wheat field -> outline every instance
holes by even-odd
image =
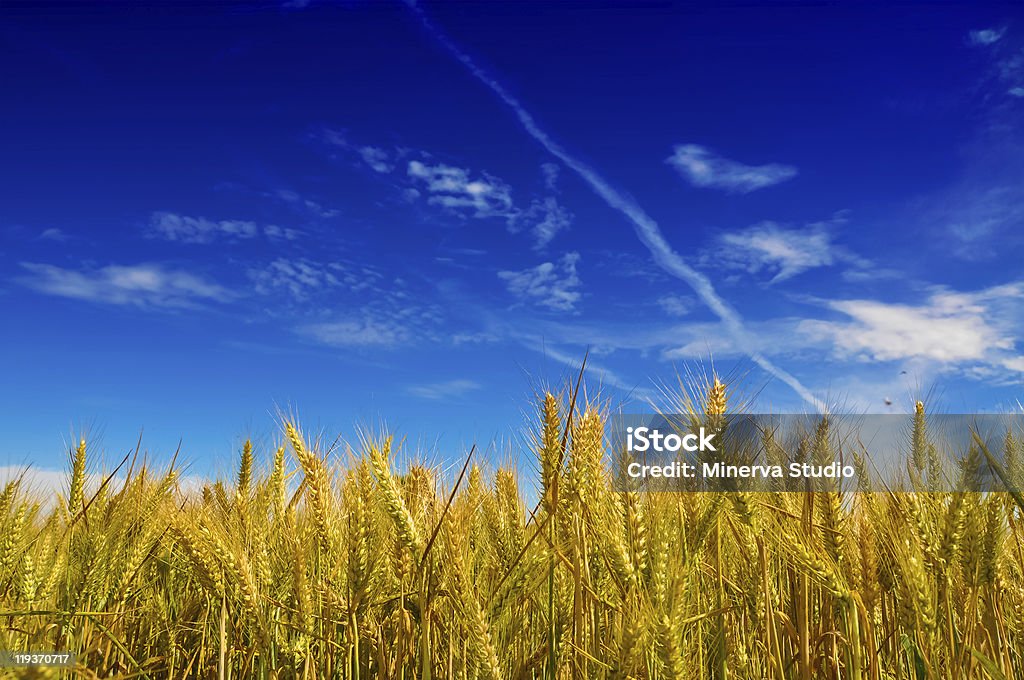
[[[34,496],[20,479],[7,483],[0,495],[0,648],[73,652],[78,660],[71,670],[6,669],[10,677],[255,678],[550,679],[587,678],[866,678],[1023,678],[1024,669],[1024,504],[1012,492],[970,492],[982,466],[997,465],[1005,482],[1020,482],[1023,444],[1008,434],[1004,449],[946,461],[928,435],[925,407],[918,403],[907,460],[913,490],[842,488],[806,493],[645,493],[615,490],[601,402],[578,398],[579,384],[540,398],[528,456],[536,478],[524,479],[510,467],[492,470],[470,452],[449,471],[415,464],[388,436],[369,437],[350,448],[326,446],[304,435],[292,418],[282,418],[280,449],[258,452],[246,441],[234,476],[192,492],[181,487],[176,466],[158,471],[132,460],[94,489],[85,483],[91,455],[85,439],[71,453],[66,490],[54,501]],[[687,407],[692,416],[728,428],[729,400],[725,384],[716,379],[695,386]],[[941,468],[955,476],[958,492],[928,491],[928,479]],[[827,418],[806,446],[827,447]]]

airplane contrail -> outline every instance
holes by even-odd
[[[738,312],[719,295],[708,278],[690,266],[669,245],[656,221],[646,213],[636,201],[616,189],[595,170],[574,156],[559,144],[541,127],[527,109],[494,78],[489,75],[466,53],[426,16],[415,0],[405,0],[411,11],[415,14],[429,34],[470,71],[473,76],[490,90],[515,114],[524,130],[549,153],[575,172],[610,207],[621,213],[631,222],[638,237],[664,270],[687,283],[714,314],[719,318],[734,341],[756,364],[791,388],[805,401],[812,405],[821,413],[827,410],[825,404],[814,396],[797,378],[775,364],[756,350]]]

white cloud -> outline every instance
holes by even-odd
[[[924,305],[895,304],[871,300],[845,300],[828,302],[830,308],[848,317],[845,321],[806,320],[800,324],[799,330],[810,337],[832,342],[837,356],[864,360],[887,361],[907,359],[925,359],[944,364],[976,363],[999,364],[1007,360],[1006,354],[1014,349],[1013,308],[1019,308],[1024,289],[1023,284],[1009,284],[974,293],[960,293],[941,290],[933,293]]]
[[[1003,366],[1011,371],[1024,373],[1024,356],[1008,357],[1003,362]]]
[[[255,237],[259,232],[258,226],[252,221],[234,220],[211,221],[203,217],[191,217],[161,211],[152,213],[150,220],[151,233],[169,240],[190,243],[209,243],[219,237],[225,237],[239,239],[247,239]]]
[[[224,302],[236,296],[219,285],[185,271],[169,270],[158,264],[110,265],[97,270],[72,270],[46,264],[22,263],[21,265],[29,274],[18,279],[21,284],[42,293],[70,298],[110,304],[161,307],[188,307],[200,301],[213,301]]]
[[[695,186],[709,188],[716,188],[735,193],[747,193],[791,179],[797,174],[797,169],[792,166],[774,163],[756,166],[747,165],[718,156],[705,147],[695,144],[675,145],[673,154],[665,161],[675,167],[682,177]]]
[[[560,167],[557,163],[546,162],[541,165],[541,169],[544,177],[544,181],[546,189],[553,192],[557,190],[557,185],[560,173]]]
[[[323,344],[338,347],[354,347],[393,346],[407,342],[411,338],[407,328],[393,319],[382,318],[377,320],[368,315],[360,319],[351,319],[311,324],[299,328],[299,332]]]
[[[163,211],[153,212],[150,218],[149,235],[171,241],[194,244],[209,244],[219,239],[238,240],[253,239],[261,234],[270,240],[295,240],[301,235],[301,231],[276,225],[266,225],[261,227],[255,222],[243,220],[227,220],[215,221],[200,217],[191,217]],[[276,196],[290,202],[303,202],[315,206],[324,214],[326,210],[317,204],[302,199],[292,192],[277,192]]]
[[[971,44],[984,46],[991,45],[1001,40],[1006,31],[1004,26],[999,28],[993,28],[969,31],[968,40]]]
[[[533,235],[535,248],[543,248],[559,233],[571,225],[574,216],[552,196],[533,200],[529,208],[525,209],[515,204],[510,186],[505,182],[486,173],[477,176],[466,169],[443,164],[428,165],[418,160],[409,161],[407,175],[428,193],[428,203],[476,218],[503,218],[511,232],[527,231]],[[544,168],[548,185],[554,182],[557,174],[557,165],[544,164],[554,169]],[[420,195],[417,191],[413,199]]]
[[[534,247],[539,249],[544,247],[560,232],[569,228],[573,219],[573,214],[559,204],[555,197],[550,196],[542,200],[534,200],[529,210],[517,216],[513,222],[515,230],[521,224],[527,224],[534,237]]]
[[[863,264],[844,270],[841,274],[842,279],[850,283],[864,283],[875,282],[883,280],[907,280],[907,272],[896,268],[882,267],[876,267],[865,261]]]
[[[58,242],[66,242],[69,238],[68,234],[59,228],[48,228],[39,234],[38,238],[42,240],[46,240]]]
[[[688,315],[695,306],[695,301],[689,297],[677,295],[666,295],[658,299],[658,304],[666,314],[675,317],[680,317]]]
[[[531,300],[541,306],[557,311],[572,311],[582,295],[579,291],[580,283],[576,268],[580,257],[577,252],[566,253],[558,262],[545,262],[535,267],[520,271],[502,271],[497,274],[506,284],[509,291],[524,300]]]
[[[783,317],[749,323],[754,350],[771,357],[785,357],[796,363],[823,366],[821,377],[842,378],[840,369],[828,369],[836,360],[875,363],[894,377],[898,368],[906,368],[916,376],[954,371],[966,377],[1009,384],[1019,382],[1024,368],[1024,347],[1020,341],[1024,325],[1024,281],[966,293],[935,287],[922,303],[894,303],[867,299],[822,301],[822,305],[838,314],[838,319]],[[641,341],[652,349],[659,348],[662,359],[677,360],[736,357],[750,351],[730,337],[718,323],[681,323],[661,329],[651,328]],[[612,334],[610,342],[629,347]],[[600,334],[589,333],[591,343]]]
[[[276,225],[266,225],[263,229],[264,235],[271,240],[288,240],[290,241],[298,239],[302,232],[291,228],[283,227]]]
[[[368,145],[358,146],[350,142],[345,132],[328,128],[323,130],[320,138],[329,145],[341,148],[357,155],[359,159],[375,172],[383,174],[389,174],[395,170],[395,161],[409,150],[399,148],[390,151],[376,146]]]
[[[341,214],[337,209],[327,208],[314,200],[304,197],[297,192],[285,189],[281,189],[273,193],[273,196],[291,205],[320,218],[330,218]]]
[[[346,132],[342,130],[328,128],[324,128],[312,136],[329,145],[345,149],[352,148],[348,141]]]
[[[570,226],[574,217],[570,211],[560,204],[554,195],[533,199],[528,207],[515,202],[510,184],[486,172],[476,172],[470,169],[435,161],[429,153],[401,147],[390,149],[367,145],[358,147],[350,143],[342,133],[332,130],[324,130],[323,139],[330,145],[346,149],[377,173],[392,175],[399,167],[398,162],[411,156],[417,157],[404,164],[406,185],[401,188],[401,196],[407,203],[414,203],[425,196],[428,204],[440,207],[462,217],[504,220],[511,233],[527,232],[533,236],[535,249],[543,248],[558,234]],[[556,194],[560,168],[559,164],[548,162],[541,165],[545,189],[552,194]]]
[[[835,251],[830,234],[821,224],[802,229],[785,229],[772,222],[766,222],[737,232],[724,234],[720,238],[721,247],[711,253],[710,258],[716,264],[741,267],[754,274],[764,269],[773,274],[772,283],[781,281],[813,268],[832,265],[835,260]]]
[[[999,252],[995,237],[1005,236],[1018,232],[1024,225],[1024,190],[1017,186],[1007,185],[982,187],[966,184],[952,189],[934,200],[932,211],[937,218],[945,222],[947,234],[955,239],[953,250],[956,254],[967,259],[983,259]]]
[[[406,391],[414,396],[426,399],[435,400],[451,399],[461,397],[473,391],[479,390],[481,386],[475,381],[464,379],[457,379],[429,384],[409,386]]]
[[[257,293],[269,294],[282,292],[302,303],[300,310],[310,315],[311,322],[294,324],[293,329],[296,334],[324,345],[342,348],[374,347],[387,348],[427,341],[435,342],[440,339],[437,329],[444,316],[444,309],[430,302],[430,288],[419,280],[415,285],[404,278],[366,264],[359,260],[341,260],[318,262],[304,258],[279,258],[260,269],[249,272]]]
[[[298,300],[305,299],[311,294],[333,287],[343,287],[354,292],[358,292],[373,288],[381,279],[381,275],[375,270],[365,266],[351,265],[340,262],[320,263],[304,258],[291,259],[279,258],[262,268],[249,270],[248,274],[254,285],[257,293],[266,294],[280,290],[286,291]]]
[[[1008,88],[1007,92],[1014,97],[1019,97],[1024,96],[1024,48],[1018,50],[1010,55],[999,60],[997,67],[999,75]]]
[[[358,152],[363,161],[374,171],[380,173],[389,173],[394,170],[394,166],[390,159],[390,154],[383,149],[371,146],[364,146],[358,149]]]
[[[437,205],[458,211],[463,210],[472,212],[474,217],[511,217],[516,214],[511,196],[511,189],[507,184],[486,174],[472,178],[468,170],[443,164],[427,165],[420,161],[414,160],[409,162],[407,170],[408,177],[423,184],[429,195],[428,202]]]
[[[1024,97],[1024,49],[1012,44],[1017,41],[1002,40],[1007,32],[1007,26],[971,31],[967,37],[967,42],[972,45],[981,47],[989,51],[994,59],[992,75],[1005,88],[1003,91],[1013,97]]]

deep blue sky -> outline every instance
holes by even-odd
[[[593,381],[613,405],[636,409],[676,375],[711,365],[743,380],[761,410],[813,409],[808,397],[856,411],[906,410],[915,395],[932,390],[945,411],[1004,410],[1016,404],[1024,371],[1024,247],[1024,26],[1019,7],[975,4],[853,8],[784,4],[436,2],[76,3],[17,0],[0,5],[0,291],[1,465],[58,466],[67,434],[87,427],[112,456],[132,444],[141,427],[149,450],[166,456],[179,442],[197,470],[223,469],[243,436],[275,437],[274,409],[295,409],[311,427],[334,433],[385,422],[434,459],[518,436],[539,386],[565,379],[590,345]],[[719,302],[737,323],[721,322]]]

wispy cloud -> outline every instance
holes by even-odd
[[[306,258],[278,258],[261,268],[249,272],[256,292],[269,295],[278,294],[277,303],[284,311],[297,317],[289,325],[297,335],[323,345],[341,348],[392,348],[442,340],[438,330],[446,317],[445,308],[430,301],[437,289],[429,280],[410,278],[411,272],[401,276],[358,260],[317,261]]]
[[[275,240],[281,240],[292,241],[297,239],[302,235],[301,231],[291,228],[271,224],[263,226],[263,233],[268,239]]]
[[[247,239],[255,237],[259,232],[259,228],[254,222],[241,220],[227,220],[215,221],[200,217],[191,217],[162,211],[151,214],[149,226],[152,234],[168,240],[189,243],[209,243],[220,237],[239,239]]]
[[[376,173],[385,174],[391,173],[396,169],[398,160],[407,153],[406,149],[389,150],[378,146],[357,144],[350,141],[349,136],[345,131],[329,128],[322,131],[320,136],[322,140],[331,146],[343,149],[353,154],[365,165]]]
[[[967,43],[991,53],[993,67],[990,77],[998,83],[1002,92],[1016,98],[1024,97],[1024,49],[1020,45],[1019,41],[1006,37],[1007,26],[970,31],[967,36]]]
[[[418,160],[409,161],[407,169],[408,176],[419,183],[428,193],[428,203],[459,211],[466,211],[473,216],[480,218],[498,217],[511,218],[516,215],[510,187],[503,181],[486,174],[473,177],[467,169],[443,164],[428,165]]]
[[[991,253],[995,246],[992,242],[992,237],[1024,228],[1024,206],[1021,202],[1024,192],[1019,187],[1007,186],[996,186],[983,189],[965,187],[947,197],[943,204],[947,214],[948,233],[959,242],[958,253],[971,259]]]
[[[722,251],[722,256],[740,262],[752,273],[767,269],[775,272],[772,282],[782,281],[811,268],[831,265],[833,261],[831,235],[822,229],[786,230],[773,223],[769,222],[751,227],[743,231],[722,235],[721,240],[728,250]]]
[[[653,390],[628,380],[591,357],[587,362],[585,368],[586,373],[595,379],[602,385],[606,385],[626,392],[636,399],[649,400],[656,395]],[[525,347],[572,369],[578,371],[583,365],[582,359],[586,353],[586,345],[582,345],[577,349],[578,355],[568,350],[559,349],[554,347],[543,338],[531,335],[525,335],[518,338],[521,344]]]
[[[737,359],[748,353],[726,332],[721,323],[709,322],[696,322],[671,326],[671,337],[667,337],[664,330],[651,337],[659,341],[661,358],[669,361],[681,360],[722,359],[726,358]],[[802,319],[781,317],[764,321],[748,322],[754,345],[759,353],[774,357],[792,356],[813,348],[818,348],[823,344],[820,340],[796,333]]]
[[[546,262],[523,271],[502,271],[497,274],[506,284],[509,291],[523,300],[532,301],[538,305],[552,310],[565,312],[573,310],[582,295],[579,291],[580,280],[575,267],[581,258],[577,252],[566,253],[558,262]]]
[[[540,199],[534,199],[528,208],[521,207],[514,201],[510,184],[487,173],[472,174],[468,169],[439,163],[431,165],[418,160],[408,162],[407,175],[428,195],[427,202],[464,215],[479,218],[502,218],[513,233],[527,231],[533,235],[535,248],[540,249],[548,245],[555,236],[569,228],[573,220],[573,214],[559,203],[554,195]],[[553,171],[549,168],[543,170],[546,182],[550,187],[554,181]]]
[[[516,216],[512,222],[512,227],[515,232],[524,224],[534,237],[534,248],[541,249],[548,245],[558,234],[571,226],[573,219],[573,214],[557,202],[556,197],[550,196],[540,200],[535,200],[528,210]]]
[[[982,29],[978,30],[973,30],[968,33],[968,41],[974,45],[991,45],[1001,40],[1006,31],[1006,26],[1002,27]]]
[[[389,173],[393,171],[395,166],[392,161],[391,155],[385,150],[378,147],[370,146],[363,146],[358,149],[358,153],[367,166],[376,172],[381,173]]]
[[[451,336],[451,343],[455,346],[472,345],[479,344],[492,343],[501,340],[500,336],[486,330],[477,332],[467,332],[457,333]]]
[[[39,234],[38,238],[41,240],[45,240],[57,242],[66,242],[69,238],[68,234],[59,228],[47,228]]]
[[[411,204],[425,197],[427,203],[464,218],[502,220],[511,233],[528,233],[532,235],[534,249],[543,249],[559,234],[571,226],[574,216],[556,197],[560,167],[554,163],[542,163],[540,170],[548,196],[534,197],[528,203],[514,198],[512,186],[506,181],[490,173],[439,161],[430,153],[406,148],[389,149],[369,145],[357,146],[350,142],[343,132],[327,129],[321,136],[326,143],[355,155],[362,163],[376,173],[387,175],[402,181],[401,196]]]
[[[427,384],[409,386],[406,390],[410,395],[425,399],[436,400],[452,399],[462,397],[474,391],[481,389],[481,385],[473,380],[463,379],[456,379],[447,381]]]
[[[593,354],[637,353],[642,357],[656,357],[663,360],[718,359],[742,359],[749,351],[738,344],[720,321],[694,321],[677,318],[657,319],[645,315],[645,323],[637,323],[636,317],[615,321],[566,321],[562,319],[537,319],[530,324],[530,330],[557,346],[591,347]],[[748,323],[754,349],[767,356],[791,358],[806,357],[819,361],[823,352],[832,348],[829,342],[797,332],[803,317],[777,317]],[[502,329],[504,336],[518,337],[516,328]]]
[[[210,220],[204,217],[191,217],[169,212],[159,211],[151,215],[149,223],[149,236],[172,241],[194,244],[209,244],[219,239],[234,240],[245,240],[254,238],[261,234],[271,239],[293,240],[300,234],[295,230],[272,225],[261,227],[255,222],[244,220]]]
[[[437,343],[442,337],[437,330],[445,318],[444,308],[428,301],[428,288],[417,285],[416,295],[412,295],[409,288],[412,284],[401,278],[386,279],[374,270],[365,271],[355,265],[347,265],[335,275],[340,286],[347,287],[344,291],[337,287],[326,289],[319,297],[320,305],[306,305],[304,311],[315,315],[316,322],[294,324],[295,332],[300,336],[324,345],[342,348],[374,347],[387,349],[423,343]],[[314,279],[321,283],[314,273]]]
[[[340,215],[341,211],[335,208],[329,207],[318,201],[290,188],[280,188],[274,189],[256,188],[240,182],[232,181],[224,181],[215,185],[215,190],[235,192],[249,196],[258,196],[288,207],[291,211],[304,218],[329,219]],[[267,234],[272,238],[278,237],[291,239],[300,235],[299,230],[279,228],[280,234]],[[264,227],[265,232],[272,228]]]
[[[756,351],[738,313],[720,297],[708,278],[687,264],[669,245],[656,222],[631,198],[619,192],[595,170],[572,155],[538,124],[534,117],[502,84],[479,67],[473,59],[441,31],[413,1],[406,0],[407,5],[433,37],[482,84],[493,92],[517,117],[524,131],[548,152],[577,174],[600,197],[612,208],[623,214],[634,226],[637,236],[651,252],[657,263],[667,271],[690,285],[703,302],[721,319],[728,332],[758,365],[793,389],[804,400],[819,410],[826,408],[800,381]]]
[[[200,302],[226,302],[236,296],[224,287],[189,272],[168,269],[159,264],[111,265],[98,269],[71,270],[47,264],[20,263],[27,274],[16,279],[22,285],[45,294],[100,303],[146,307],[182,308],[192,306]]]
[[[797,169],[792,166],[775,163],[760,165],[748,165],[719,156],[703,146],[694,144],[675,145],[673,154],[665,161],[676,169],[682,177],[695,186],[706,188],[715,188],[734,193],[747,193],[774,185],[797,176]]]
[[[695,301],[690,297],[670,294],[661,297],[656,301],[663,311],[670,316],[677,317],[682,317],[688,315],[693,309]]]
[[[772,275],[771,283],[783,281],[810,269],[833,265],[838,259],[861,261],[833,243],[833,237],[828,224],[818,223],[802,228],[785,228],[771,221],[761,223],[740,231],[722,234],[719,238],[719,246],[704,259],[712,258],[716,266],[737,267],[752,273],[766,271]]]
[[[998,72],[1000,78],[1007,89],[1007,93],[1015,97],[1024,97],[1024,48],[1018,48],[1000,59],[997,64]]]
[[[552,192],[557,191],[558,187],[558,181],[560,173],[560,168],[557,163],[546,162],[541,165],[541,168],[544,179],[545,187]]]
[[[336,209],[326,207],[316,201],[303,196],[297,192],[287,189],[280,189],[273,193],[273,197],[316,217],[323,218],[331,218],[339,215],[340,211]]]
[[[325,345],[344,348],[351,347],[389,347],[405,343],[412,337],[407,327],[393,319],[375,319],[369,315],[362,318],[341,320],[310,324],[300,327],[299,333]]]
[[[342,287],[354,292],[364,291],[376,287],[383,277],[379,272],[369,267],[339,262],[320,263],[304,258],[279,258],[262,267],[250,269],[248,273],[256,291],[262,295],[278,291],[285,291],[298,300],[303,300],[312,294],[331,288]]]
[[[649,284],[663,286],[671,284],[671,276],[664,268],[653,262],[647,252],[632,252],[615,249],[601,249],[593,251],[593,258],[590,263],[607,275],[615,278],[636,279],[642,280]]]

